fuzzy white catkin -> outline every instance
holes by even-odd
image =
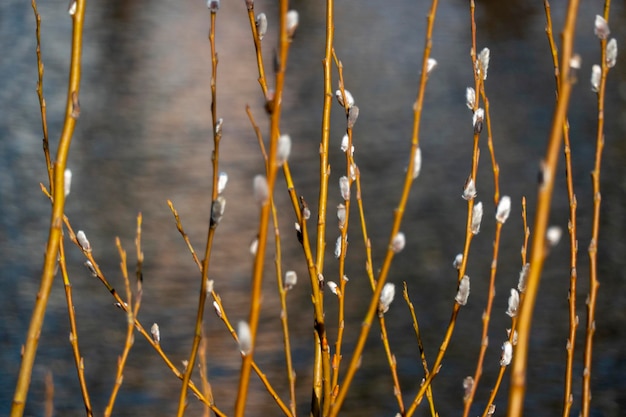
[[[460,253],[458,254],[457,254],[453,262],[453,267],[458,270],[461,267],[463,259],[463,255],[464,254]]]
[[[343,199],[347,201],[350,200],[350,182],[348,178],[349,177],[343,176],[339,179],[339,183],[341,195]]]
[[[508,301],[508,305],[507,309],[506,314],[511,317],[516,317],[518,313],[519,303],[520,299],[518,291],[515,289],[511,289],[510,294]]]
[[[336,283],[332,281],[328,281],[326,284],[329,289],[333,294],[337,295],[338,293],[338,287]]]
[[[297,274],[295,271],[291,270],[285,273],[284,283],[284,287],[289,290],[290,289],[294,287],[297,283]]]
[[[252,338],[250,329],[248,323],[245,321],[239,321],[237,333],[240,352],[244,355],[248,355],[252,350]]]
[[[217,316],[221,319],[222,317],[222,311],[217,301],[214,301],[213,304],[214,309]]]
[[[484,119],[484,110],[483,108],[479,108],[473,113],[472,124],[473,126],[475,131],[478,131],[478,134],[482,129],[482,123]]]
[[[66,169],[64,173],[64,194],[66,198],[70,193],[71,189],[72,177],[72,172],[70,169]]]
[[[218,181],[217,188],[218,194],[222,194],[224,191],[228,181],[228,176],[226,172],[220,172],[218,176]]]
[[[469,201],[470,200],[474,199],[476,197],[477,193],[474,181],[471,177],[468,177],[463,190],[462,198]]]
[[[549,246],[552,247],[556,246],[559,242],[561,238],[562,234],[562,229],[558,226],[553,226],[549,227],[546,233],[546,239]]]
[[[292,142],[290,137],[287,133],[279,137],[277,147],[277,162],[279,166],[281,166],[288,161],[291,152]]]
[[[435,67],[437,66],[437,62],[436,59],[432,58],[428,58],[427,63],[427,74],[430,74]]]
[[[611,68],[615,66],[618,52],[617,42],[615,38],[613,38],[607,43],[606,50],[606,62],[608,67]]]
[[[344,99],[342,93],[340,89],[338,89],[335,93],[336,98],[340,105],[345,108],[349,109],[354,105],[355,101],[353,95],[346,89],[344,89],[345,98],[345,102],[344,104]]]
[[[298,26],[299,22],[299,15],[297,11],[295,10],[289,10],[286,15],[286,30],[289,37],[293,37],[295,31]]]
[[[502,196],[498,205],[496,213],[496,219],[498,223],[504,224],[508,218],[510,214],[511,208],[511,197],[504,195],[506,196]]]
[[[251,255],[255,256],[257,252],[258,246],[258,238],[255,238],[251,243],[249,249]]]
[[[525,291],[526,287],[526,281],[529,271],[530,267],[530,263],[526,263],[521,270],[519,274],[518,286],[517,287],[519,292],[522,293]]]
[[[349,142],[349,138],[348,134],[345,134],[342,138],[341,145],[341,149],[344,153],[345,152],[348,150]]]
[[[490,61],[490,52],[489,48],[485,48],[480,52],[479,57],[480,66],[482,67],[482,76],[483,80],[486,80]]]
[[[153,340],[157,345],[160,343],[160,331],[159,327],[157,323],[154,323],[151,328],[151,332]]]
[[[416,151],[414,159],[413,174],[413,179],[417,179],[420,173],[422,164],[422,155],[421,148],[418,147]]]
[[[84,264],[86,266],[90,273],[93,277],[97,277],[98,275],[96,270],[91,261],[87,260]]]
[[[81,230],[79,230],[76,235],[77,240],[79,244],[83,250],[88,252],[92,250],[90,243],[86,236],[85,232]]]
[[[221,220],[225,211],[226,199],[220,194],[212,203],[211,212],[211,216],[210,220],[212,225],[218,225]]]
[[[474,109],[476,96],[474,88],[470,87],[466,87],[466,104],[469,109],[472,110]]]
[[[510,363],[512,359],[513,353],[513,349],[512,345],[509,341],[505,341],[502,346],[502,355],[500,361],[500,365],[503,366],[508,366]]]
[[[258,175],[254,177],[253,185],[254,197],[258,204],[262,205],[266,203],[269,198],[269,188],[266,177],[262,175]]]
[[[478,202],[474,205],[472,213],[471,230],[474,235],[475,235],[479,233],[483,215],[483,206],[482,202]]]
[[[207,3],[207,7],[210,9],[211,13],[216,13],[219,9],[220,5],[220,1],[218,0],[208,0]]]
[[[601,78],[601,68],[599,65],[595,64],[592,67],[592,71],[590,80],[592,92],[598,92]]]
[[[353,128],[358,118],[359,114],[359,107],[355,105],[354,105],[349,109],[348,113],[347,126],[350,130],[351,129]]]
[[[600,40],[607,39],[611,32],[608,24],[606,20],[600,15],[596,15],[594,25],[594,33]]]
[[[335,249],[334,254],[337,259],[338,259],[341,257],[342,249],[342,240],[341,236],[339,236],[336,241]]]
[[[222,133],[223,122],[224,122],[223,118],[219,118],[216,123],[215,128],[215,134],[217,135],[221,135]]]
[[[380,296],[379,303],[379,312],[386,313],[394,299],[395,295],[395,285],[392,283],[386,283],[383,288]]]
[[[257,33],[259,40],[262,40],[265,35],[267,31],[268,26],[267,17],[265,13],[261,13],[257,16],[256,21]]]
[[[337,211],[338,225],[339,229],[343,229],[345,225],[346,217],[346,209],[345,205],[341,204],[340,203],[337,207]]]
[[[398,232],[394,237],[392,240],[391,245],[391,250],[396,254],[400,252],[404,249],[406,243],[406,239],[404,233],[400,232]]]
[[[467,303],[470,292],[470,280],[469,276],[465,275],[461,280],[455,300],[459,305],[463,306]]]

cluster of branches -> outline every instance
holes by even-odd
[[[91,244],[82,230],[75,233],[64,211],[65,198],[70,192],[71,173],[65,166],[79,110],[81,55],[85,0],[75,0],[68,9],[74,25],[65,121],[54,160],[50,155],[43,84],[43,67],[40,48],[40,17],[34,0],[32,4],[37,22],[38,94],[40,102],[48,184],[41,189],[53,205],[40,289],[27,335],[11,413],[15,417],[23,414],[39,337],[54,276],[60,271],[65,287],[70,328],[70,341],[87,416],[93,415],[76,326],[70,279],[66,266],[66,237],[81,250],[90,273],[102,282],[127,318],[126,342],[118,362],[114,387],[104,414],[111,415],[123,378],[123,371],[137,331],[145,339],[181,383],[177,416],[184,415],[190,390],[205,406],[205,413],[225,416],[212,393],[208,375],[203,330],[206,302],[210,296],[216,314],[239,345],[242,361],[234,412],[237,417],[244,415],[251,372],[255,373],[285,416],[296,416],[297,403],[287,309],[287,295],[298,279],[294,271],[283,271],[277,209],[273,196],[281,170],[296,218],[296,230],[306,261],[313,309],[314,349],[311,415],[335,417],[339,414],[361,363],[361,359],[373,322],[378,319],[399,416],[411,416],[426,396],[432,416],[438,415],[431,384],[441,367],[460,312],[468,299],[471,280],[466,273],[472,238],[479,232],[483,216],[483,203],[476,200],[479,141],[486,133],[494,184],[495,229],[487,304],[483,314],[481,344],[474,374],[465,379],[464,416],[468,415],[481,379],[494,296],[501,231],[511,211],[511,198],[500,194],[499,171],[492,132],[487,83],[490,53],[487,47],[479,52],[476,43],[475,4],[470,0],[472,85],[466,89],[466,103],[472,114],[473,152],[471,170],[462,192],[467,205],[464,248],[454,261],[457,272],[457,294],[451,302],[451,316],[437,355],[429,361],[422,345],[418,319],[405,282],[402,293],[411,315],[424,373],[422,383],[410,396],[400,385],[396,360],[389,342],[385,315],[395,295],[395,286],[387,281],[394,256],[406,246],[401,225],[412,186],[421,170],[420,123],[428,78],[438,63],[431,56],[432,35],[439,1],[433,0],[428,14],[419,84],[413,108],[413,125],[408,166],[390,228],[383,263],[375,270],[361,193],[361,179],[353,144],[353,129],[360,111],[344,82],[342,63],[334,47],[334,1],[326,0],[326,40],[323,61],[324,94],[319,163],[319,196],[316,203],[317,220],[311,227],[309,203],[299,196],[289,166],[290,136],[280,131],[285,75],[288,68],[289,49],[298,25],[298,15],[285,0],[279,1],[278,40],[274,64],[273,90],[268,87],[262,41],[268,29],[266,14],[255,12],[253,0],[244,1],[257,60],[259,82],[271,128],[265,139],[250,109],[246,109],[265,161],[265,173],[254,178],[254,192],[260,214],[258,237],[251,249],[254,255],[248,319],[233,326],[210,277],[210,261],[213,241],[226,207],[223,192],[229,177],[219,169],[223,119],[218,118],[216,30],[220,0],[210,0],[211,106],[213,141],[212,207],[204,252],[200,256],[192,246],[173,203],[168,202],[177,226],[199,270],[200,284],[193,343],[184,367],[180,370],[160,347],[160,329],[155,322],[148,331],[138,318],[142,297],[142,215],[137,216],[136,246],[136,290],[131,287],[125,250],[117,239],[124,290],[119,294],[105,277],[92,253]],[[573,186],[567,110],[572,86],[578,77],[580,59],[572,50],[579,1],[569,1],[559,51],[553,36],[550,6],[545,0],[546,30],[554,67],[557,98],[546,154],[542,164],[532,235],[526,216],[526,200],[521,201],[523,225],[520,282],[510,293],[507,314],[512,318],[508,338],[503,344],[498,376],[482,415],[494,414],[494,401],[505,372],[511,364],[511,383],[508,401],[508,416],[522,415],[530,329],[543,263],[550,248],[559,241],[560,229],[547,227],[559,153],[564,148],[569,202],[570,281],[569,304],[570,329],[568,337],[566,373],[564,379],[563,416],[568,416],[573,403],[572,387],[575,337],[577,332],[576,297],[578,249],[575,194]],[[589,416],[591,393],[590,383],[597,290],[597,245],[600,210],[600,172],[604,138],[604,102],[607,74],[615,64],[617,47],[608,27],[610,0],[606,0],[603,13],[595,18],[595,32],[600,42],[600,64],[594,66],[590,84],[597,95],[597,134],[593,186],[593,215],[592,238],[588,249],[590,268],[583,364],[581,407],[583,416]],[[280,305],[289,399],[282,399],[255,360],[265,256],[272,229],[275,248],[275,274]],[[344,275],[348,228],[355,211],[366,249],[366,270],[372,293],[350,361],[343,364],[344,313],[348,279]],[[336,212],[340,234],[334,252],[339,261],[339,283],[324,279],[327,223],[332,216],[328,206],[330,168],[329,161],[330,111],[335,99],[345,112],[346,120],[342,149],[345,155],[345,172],[338,185],[343,200]],[[326,324],[324,288],[338,299],[337,335],[329,335]],[[199,361],[200,385],[192,382],[192,372]],[[331,78],[335,67],[339,79]],[[308,228],[315,227],[315,240]]]

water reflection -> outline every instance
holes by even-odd
[[[203,248],[209,212],[210,143],[208,13],[202,4],[153,3],[148,7],[121,1],[88,5],[81,115],[69,160],[75,180],[66,211],[76,229],[85,229],[107,276],[118,287],[121,282],[114,238],[119,235],[131,254],[136,212],[144,214],[145,290],[141,317],[145,325],[160,323],[164,348],[178,364],[188,355],[197,298],[197,270],[175,228],[166,200],[174,201],[197,252]],[[470,168],[470,117],[463,100],[464,89],[471,81],[466,2],[440,5],[432,52],[439,62],[427,89],[421,140],[425,166],[413,192],[403,229],[408,236],[407,249],[393,264],[391,281],[407,281],[421,322],[428,356],[434,358],[455,292],[451,260],[461,248],[465,205],[458,195]],[[427,6],[404,2],[380,8],[379,2],[337,2],[336,50],[345,68],[346,83],[362,110],[355,131],[356,159],[362,173],[364,202],[374,249],[375,266],[379,266],[406,162]],[[9,36],[0,37],[9,58],[0,63],[3,76],[13,80],[0,94],[9,111],[1,115],[0,131],[7,140],[0,142],[2,308],[2,366],[8,371],[0,381],[0,411],[8,410],[23,340],[37,286],[49,207],[36,185],[45,179],[36,98],[29,90],[35,81],[33,23],[29,6],[11,1],[2,8],[17,18],[2,26]],[[488,83],[502,191],[518,201],[526,194],[532,212],[538,158],[543,154],[553,106],[553,76],[544,34],[543,9],[521,2],[479,2],[478,6],[479,47],[489,46],[493,54]],[[243,2],[223,2],[217,29],[219,59],[218,112],[225,120],[220,168],[229,173],[226,216],[220,226],[212,260],[212,276],[234,322],[247,316],[251,261],[247,247],[256,234],[257,212],[249,192],[252,177],[264,168],[243,108],[249,103],[263,131],[267,130]],[[623,286],[623,243],[624,147],[618,143],[623,97],[612,87],[608,93],[607,144],[603,182],[602,284],[593,393],[597,415],[616,415],[624,403],[623,354],[618,347],[625,341],[623,306]],[[282,128],[294,138],[292,169],[299,193],[312,203],[317,199],[317,158],[322,96],[321,64],[324,36],[322,7],[310,2],[296,2],[302,20],[291,51]],[[567,246],[562,244],[551,253],[538,303],[527,414],[559,410],[566,328]],[[113,370],[123,341],[125,321],[102,286],[89,278],[75,249],[68,251],[86,372],[96,411],[102,410],[113,382]],[[435,385],[435,399],[441,415],[459,411],[462,403],[461,379],[472,372],[479,345],[478,327],[485,301],[494,226],[487,221],[471,249],[472,298],[461,316],[449,356]],[[44,371],[51,369],[55,377],[57,414],[81,415],[82,408],[67,342],[63,295],[59,282],[54,289],[34,376],[27,415],[41,410]],[[179,385],[142,340],[137,337],[116,411],[121,415],[171,415],[176,406]],[[575,88],[571,117],[580,221],[580,277],[587,273],[585,249],[589,239],[591,205],[588,173],[592,166],[595,98],[587,88],[586,75]],[[62,7],[42,3],[46,94],[52,139],[57,137],[62,122],[69,22]],[[396,413],[389,379],[375,329],[345,411],[354,416],[365,408],[373,415]],[[504,295],[517,280],[521,225],[518,208],[505,227],[495,311],[483,387],[491,385],[507,321]],[[219,407],[230,413],[240,361],[234,344],[210,312],[208,318],[210,373]],[[307,413],[310,384],[311,333],[310,320],[307,289],[303,279],[290,295],[294,357],[299,386],[300,413]],[[287,392],[282,364],[274,281],[268,268],[258,361],[284,397]],[[398,298],[389,312],[390,335],[407,398],[416,390],[422,377],[407,311]],[[362,233],[350,231],[347,353],[355,341],[369,288],[364,278]],[[305,276],[301,252],[292,233],[293,216],[281,187],[276,199],[284,214],[281,225],[285,266]],[[330,208],[340,203],[335,185],[345,169],[339,147],[344,121],[340,109],[333,108]],[[590,28],[594,11],[582,9],[577,49],[583,57],[585,75],[599,54]],[[482,148],[479,192],[491,216],[492,182],[487,147]],[[249,409],[251,415],[273,414],[277,410],[255,379]],[[551,222],[567,227],[567,204],[563,179],[559,179]],[[260,3],[256,8],[267,12],[274,29],[275,6]],[[336,279],[336,263],[330,258],[325,271],[327,279]],[[612,86],[623,85],[623,71],[609,74]],[[334,335],[334,300],[329,297],[330,335]],[[338,231],[330,224],[327,241],[333,243]],[[190,415],[200,411],[195,401],[190,400]],[[562,21],[561,11],[555,7],[555,23]],[[479,405],[485,401],[486,391],[476,398]],[[273,45],[271,32],[263,43]],[[587,285],[581,282],[581,300]]]

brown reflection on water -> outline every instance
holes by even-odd
[[[69,160],[75,179],[66,210],[75,228],[86,230],[109,281],[122,288],[114,239],[118,235],[131,255],[136,213],[144,215],[145,284],[141,319],[146,327],[159,322],[164,348],[178,365],[189,354],[200,276],[176,229],[165,200],[173,200],[197,253],[203,253],[210,205],[211,153],[209,15],[203,4],[155,2],[149,6],[120,1],[105,5],[88,4],[81,116]],[[423,329],[427,354],[433,360],[449,317],[455,290],[452,260],[462,246],[465,204],[459,193],[470,168],[471,139],[470,118],[462,97],[471,80],[466,3],[441,4],[432,49],[439,63],[427,89],[421,139],[424,161],[422,173],[413,190],[402,229],[407,235],[407,249],[395,259],[389,279],[399,286],[406,280]],[[346,86],[355,95],[362,113],[355,129],[356,160],[362,173],[364,202],[376,269],[380,264],[405,169],[427,6],[404,2],[381,8],[377,1],[361,1],[358,7],[348,2],[337,2],[336,50],[345,67]],[[543,10],[522,2],[482,2],[478,5],[479,45],[491,47],[492,60],[488,83],[502,191],[517,201],[528,195],[532,215],[537,162],[543,153],[553,105],[553,77],[544,34]],[[250,192],[253,177],[264,169],[255,136],[243,111],[248,103],[264,133],[267,127],[243,2],[223,2],[217,23],[218,77],[218,115],[225,120],[219,168],[228,173],[227,205],[211,257],[211,276],[233,322],[247,318],[251,257],[247,249],[255,236],[258,211]],[[41,163],[36,101],[31,97],[16,107],[31,117],[24,123],[3,121],[2,132],[19,132],[23,148],[1,145],[2,159],[16,178],[2,184],[3,236],[3,280],[8,282],[6,331],[11,341],[2,359],[11,376],[17,374],[17,350],[27,325],[41,259],[23,256],[19,246],[40,254],[45,237],[48,206],[35,189],[46,173],[39,166],[34,173],[25,169],[33,159]],[[623,293],[623,183],[624,150],[617,142],[625,127],[618,125],[623,99],[615,88],[609,95],[604,203],[602,256],[604,302],[599,306],[595,397],[599,415],[617,415],[626,383],[619,370],[624,333],[623,299],[607,295]],[[298,190],[314,207],[317,197],[319,132],[321,120],[324,13],[320,3],[296,2],[302,20],[290,54],[282,129],[294,138],[291,166]],[[485,225],[473,244],[468,274],[472,277],[472,295],[459,320],[448,358],[434,386],[438,410],[443,416],[462,409],[461,379],[472,372],[479,346],[479,325],[486,298],[493,231],[492,181],[487,148],[483,145],[478,192],[486,207]],[[538,302],[527,411],[530,415],[559,410],[566,326],[567,246],[562,244],[551,253]],[[89,385],[96,410],[102,410],[113,382],[113,370],[123,342],[125,321],[102,286],[89,278],[75,249],[69,251],[81,342]],[[312,329],[306,270],[293,228],[294,218],[281,180],[277,189],[284,268],[297,270],[301,283],[288,295],[300,414],[308,410]],[[41,406],[43,371],[50,368],[55,375],[57,412],[62,416],[83,414],[69,352],[63,295],[59,284],[54,291],[29,399],[32,414]],[[137,335],[116,410],[119,415],[172,415],[177,405],[179,383]],[[591,205],[588,175],[592,163],[593,97],[585,85],[577,87],[571,113],[581,232],[580,277],[585,276]],[[375,328],[345,410],[347,415],[390,415],[395,413],[391,383]],[[504,313],[508,288],[515,285],[520,265],[521,225],[518,208],[505,227],[484,388],[491,384],[508,321]],[[210,310],[207,314],[209,373],[219,408],[232,412],[240,361],[236,345]],[[283,398],[287,398],[271,249],[268,256],[257,360]],[[51,41],[45,47],[51,131],[58,133],[61,121],[67,36],[66,16],[46,4],[41,8]],[[354,228],[349,235],[345,364],[358,334],[368,294],[360,229]],[[417,389],[422,377],[408,313],[399,296],[387,315],[392,345],[399,364],[406,401]],[[343,155],[338,151],[344,123],[340,109],[333,108],[330,208],[340,203],[336,180],[345,172]],[[597,46],[588,27],[596,10],[581,9],[580,47],[586,72],[597,57]],[[250,415],[276,414],[278,409],[254,378],[248,411]],[[337,264],[331,254],[338,232],[330,215],[325,279],[337,280]],[[566,202],[562,177],[555,196],[552,223],[567,227]],[[267,63],[271,62],[276,7],[257,2],[257,11],[267,11],[271,30],[264,41]],[[330,342],[334,342],[336,301],[327,295]],[[2,379],[2,402],[8,405],[14,377]],[[188,415],[197,415],[201,409],[192,397]],[[11,196],[22,187],[28,190],[22,202]],[[613,71],[611,83],[623,82],[623,72]],[[31,37],[30,25],[19,29]],[[476,398],[481,405],[487,394]]]

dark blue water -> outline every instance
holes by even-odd
[[[172,199],[198,252],[203,249],[209,215],[211,174],[209,15],[203,2],[181,4],[116,2],[87,4],[81,110],[68,164],[75,176],[66,212],[75,229],[85,229],[106,276],[116,288],[123,287],[114,240],[119,235],[128,252],[131,271],[134,267],[133,239],[137,212],[144,215],[145,284],[141,319],[146,327],[159,322],[164,349],[178,365],[188,355],[195,317],[199,274],[175,227],[165,200]],[[465,87],[472,84],[468,7],[464,0],[440,4],[431,55],[439,61],[427,87],[421,134],[424,168],[413,189],[402,229],[407,235],[407,249],[395,259],[389,280],[399,285],[406,280],[421,323],[427,356],[432,363],[448,320],[455,291],[455,273],[450,264],[462,247],[466,206],[459,194],[471,167],[471,115],[464,104]],[[38,185],[46,180],[36,88],[34,19],[29,3],[11,0],[0,5],[0,74],[4,82],[0,91],[0,313],[0,414],[7,415],[19,365],[19,356],[37,290],[47,233],[49,206]],[[354,137],[375,267],[379,267],[406,165],[428,5],[407,1],[382,3],[370,1],[336,3],[336,50],[343,63],[347,88],[353,93],[361,110]],[[519,201],[527,195],[532,218],[537,167],[544,151],[554,105],[554,85],[542,6],[520,1],[487,1],[477,4],[478,45],[492,50],[487,84],[497,158],[501,168],[501,192],[512,197],[515,209],[504,229],[496,297],[484,377],[472,414],[478,414],[493,383],[509,318],[504,314],[509,288],[517,284],[522,240]],[[251,262],[248,247],[256,233],[257,211],[250,190],[253,176],[264,170],[256,140],[243,109],[249,104],[264,133],[267,129],[244,3],[224,1],[218,16],[218,113],[225,121],[220,165],[229,174],[226,214],[219,228],[212,258],[212,276],[233,323],[247,317]],[[593,416],[618,416],[625,406],[625,250],[626,162],[623,61],[621,57],[609,76],[602,183],[602,227],[600,245],[600,289],[592,382]],[[290,53],[282,127],[294,139],[291,166],[298,191],[315,207],[321,118],[324,11],[321,3],[295,2],[301,22]],[[537,306],[528,377],[527,415],[553,415],[560,412],[567,326],[568,250],[565,240],[548,258]],[[485,305],[493,235],[493,185],[487,147],[483,142],[478,191],[487,211],[481,232],[474,241],[467,273],[472,277],[472,296],[462,312],[444,367],[433,385],[437,409],[443,416],[462,410],[462,378],[473,373],[480,342],[480,318]],[[114,368],[123,344],[126,321],[103,286],[86,273],[81,255],[68,244],[68,260],[88,384],[96,414],[102,413],[114,381]],[[573,90],[570,118],[575,184],[579,207],[579,316],[584,323],[589,238],[592,206],[590,177],[595,143],[595,97],[587,84],[591,67],[599,58],[598,43],[593,34],[593,20],[602,5],[583,4],[575,49],[583,58],[580,81]],[[84,415],[68,339],[69,330],[63,288],[59,279],[53,289],[33,376],[26,415],[43,415],[44,375],[50,371],[54,376],[56,416]],[[115,411],[116,415],[171,415],[177,407],[179,383],[137,335]],[[276,198],[281,215],[284,268],[297,270],[301,281],[289,296],[300,414],[308,412],[312,331],[304,261],[292,230],[294,218],[280,179]],[[71,26],[65,4],[41,4],[45,85],[51,144],[55,150],[63,118]],[[395,415],[392,385],[376,326],[344,411],[350,415]],[[237,347],[211,312],[207,314],[209,373],[219,408],[232,412],[240,361]],[[257,360],[282,396],[287,397],[273,270],[268,267]],[[415,393],[423,376],[408,314],[399,294],[388,314],[390,337],[399,365],[405,403]],[[358,332],[369,290],[365,275],[361,233],[355,222],[350,233],[345,364]],[[333,108],[330,208],[341,201],[335,185],[346,168],[339,147],[344,127],[340,108]],[[562,160],[550,221],[566,229],[568,216]],[[266,415],[279,411],[256,379],[252,381],[249,414]],[[271,28],[264,41],[267,63],[271,62],[276,28],[275,6],[257,2],[257,11],[267,12]],[[330,220],[325,278],[337,281],[337,265],[331,253],[338,233]],[[611,26],[619,45],[623,44],[624,9],[615,3]],[[335,300],[329,295],[327,316],[332,343],[336,331]],[[576,365],[574,413],[578,413],[581,367]],[[556,31],[562,24],[563,4],[552,4]],[[507,404],[505,390],[496,400],[500,414]],[[197,415],[202,408],[190,397],[189,415]]]

